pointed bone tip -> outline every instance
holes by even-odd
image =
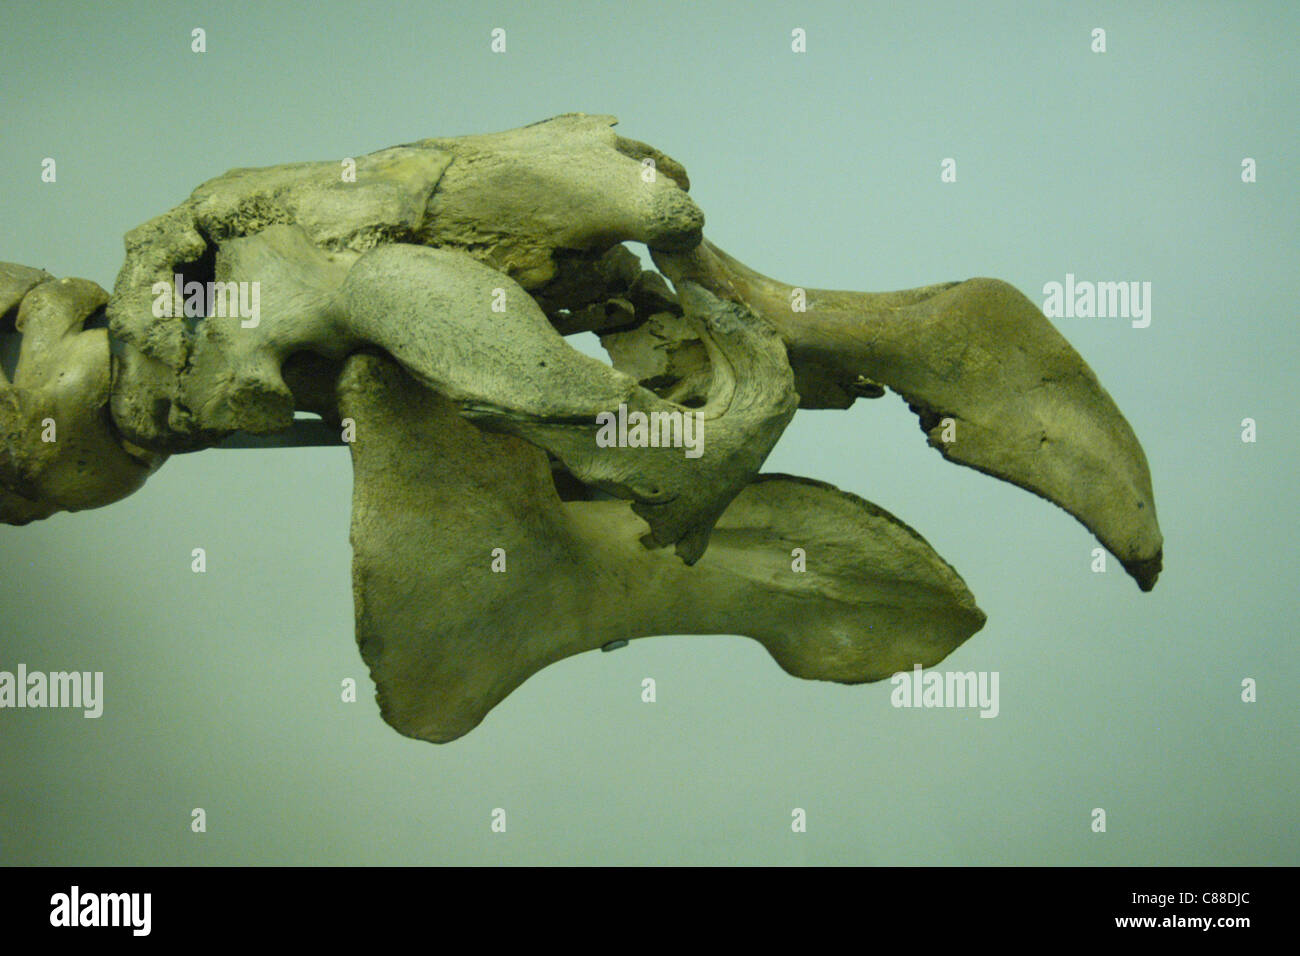
[[[1122,562],[1125,569],[1135,580],[1142,592],[1149,592],[1153,589],[1162,570],[1163,548],[1157,550],[1153,557]]]
[[[977,605],[973,596],[967,589],[964,583],[958,577],[959,589],[949,596],[951,611],[948,622],[956,638],[953,648],[968,640],[983,629],[988,619],[987,613]]]
[[[661,540],[652,529],[638,539],[642,546],[649,550],[658,550],[673,545],[677,557],[688,566],[694,566],[706,551],[710,536],[708,531],[692,531],[677,541]],[[633,510],[644,519],[645,517],[633,505]]]
[[[678,557],[688,566],[692,566],[696,564],[706,551],[709,539],[709,532],[696,531],[687,535],[676,543],[675,551]]]

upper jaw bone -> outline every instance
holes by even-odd
[[[1151,590],[1161,569],[1162,544],[1147,461],[1134,432],[1089,367],[1033,303],[1006,282],[985,278],[883,294],[804,289],[805,312],[792,309],[796,288],[758,274],[705,240],[690,253],[653,252],[655,262],[674,282],[693,281],[732,301],[743,302],[773,324],[786,344],[795,373],[821,378],[827,386],[820,394],[850,396],[860,382],[880,383],[899,393],[920,416],[931,445],[947,458],[1034,492],[1074,515],[1117,557],[1142,590]],[[836,407],[842,403],[801,387],[804,407]]]

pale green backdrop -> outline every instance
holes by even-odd
[[[753,642],[737,637],[662,637],[568,660],[528,681],[465,739],[441,747],[404,739],[381,722],[353,639],[348,542],[350,466],[344,450],[216,451],[173,458],[142,491],[113,507],[0,531],[0,668],[104,670],[106,713],[97,722],[68,711],[0,711],[0,862],[81,864],[478,863],[1271,864],[1300,862],[1297,811],[1296,504],[1297,92],[1295,3],[541,3],[86,4],[8,4],[0,14],[0,258],[113,285],[125,233],[227,168],[349,156],[420,138],[506,129],[569,111],[618,114],[623,134],[652,143],[687,166],[711,239],[753,267],[803,286],[884,290],[984,275],[1007,279],[1041,302],[1043,284],[1065,277],[1153,282],[1151,326],[1139,331],[1120,319],[1061,319],[1058,324],[1122,407],[1149,456],[1166,546],[1166,573],[1146,596],[1117,568],[1091,573],[1092,538],[1068,515],[1025,492],[941,460],[897,397],[797,416],[766,467],[825,479],[882,505],[915,527],[964,575],[990,622],[942,666],[1001,673],[1001,714],[891,708],[888,684],[848,687],[791,679]],[[339,702],[344,677],[359,679],[361,702]],[[507,54],[489,52],[491,28],[507,29]],[[191,28],[207,29],[208,53],[190,53]],[[658,703],[640,702],[641,678],[657,679]],[[1090,832],[1091,808],[1107,809],[1108,833]],[[208,833],[190,833],[192,807],[207,810]],[[1258,679],[1258,703],[1239,701],[1244,677]],[[207,550],[207,574],[190,573],[190,550]],[[39,181],[45,156],[58,159],[57,184]],[[1240,441],[1242,418],[1258,420],[1258,443]],[[508,810],[507,833],[489,832],[494,807]],[[792,28],[807,30],[807,54],[790,52]],[[939,182],[944,157],[957,159],[958,182]],[[1241,182],[1242,158],[1257,159],[1258,183]],[[808,833],[791,833],[793,807],[807,810]],[[1107,30],[1107,53],[1091,52],[1092,28]]]

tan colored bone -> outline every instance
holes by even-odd
[[[793,367],[823,379],[822,397],[831,392],[851,403],[854,384],[863,379],[890,386],[918,412],[931,444],[948,459],[1011,482],[1052,501],[1080,520],[1122,563],[1143,590],[1151,590],[1161,569],[1162,544],[1147,461],[1134,432],[1089,367],[1032,302],[1004,281],[981,279],[881,294],[806,289],[806,312],[791,309],[793,287],[759,275],[706,241],[689,253],[655,253],[655,261],[675,281],[695,281],[726,298],[745,303],[771,321],[787,343]],[[945,418],[954,421],[955,440],[944,441]]]
[[[110,395],[110,359],[107,333],[103,328],[82,330],[84,321],[107,302],[107,292],[86,279],[54,279],[41,271],[0,263],[0,317],[14,311],[14,331],[23,334],[13,383],[0,372],[0,522],[19,525],[66,510],[73,511],[103,506],[128,495],[141,485],[162,459],[124,444],[113,428],[106,409]]]
[[[635,502],[657,545],[674,545],[681,558],[692,563],[704,552],[713,523],[733,497],[754,476],[795,411],[797,401],[783,343],[766,321],[687,282],[683,295],[686,320],[694,322],[712,365],[707,400],[699,409],[677,405],[640,386],[632,377],[576,351],[556,332],[531,296],[512,280],[458,250],[391,244],[352,259],[318,250],[298,228],[278,224],[253,237],[226,240],[220,247],[214,268],[223,281],[261,281],[267,320],[244,329],[238,316],[204,319],[176,394],[191,420],[190,431],[214,439],[235,429],[264,433],[289,426],[296,401],[280,373],[287,358],[303,350],[337,360],[361,348],[376,347],[393,356],[421,382],[452,399],[465,417],[486,427],[515,434],[554,454],[582,481]],[[679,448],[604,448],[597,445],[598,415],[621,407],[629,412],[699,415],[703,437],[702,455],[693,461]]]
[[[441,742],[463,734],[532,673],[556,660],[615,641],[661,633],[744,633],[760,641],[784,669],[801,677],[859,683],[941,660],[985,620],[961,580],[913,530],[865,501],[813,481],[757,473],[796,408],[842,408],[891,388],[907,400],[944,456],[1041,494],[1081,519],[1148,590],[1159,574],[1162,544],[1145,456],[1132,431],[1090,369],[1031,302],[1007,284],[986,278],[885,294],[807,290],[806,311],[791,309],[793,288],[754,272],[702,239],[703,220],[681,165],[645,144],[614,135],[611,117],[569,114],[506,133],[421,141],[357,158],[355,183],[333,161],[236,170],[202,185],[184,203],[127,234],[127,258],[107,306],[114,352],[104,329],[82,329],[107,298],[95,284],[0,263],[0,330],[24,333],[13,385],[0,374],[0,520],[15,523],[110,502],[135,489],[167,453],[210,446],[236,430],[266,434],[290,427],[296,408],[355,423],[354,572],[358,641],[378,685],[385,718],[404,734]],[[690,459],[680,447],[600,448],[595,417],[623,405],[629,411],[703,415],[704,455]],[[155,283],[169,286],[178,270],[187,281],[259,282],[262,322],[246,328],[240,317],[154,316]],[[559,333],[599,332],[615,367],[580,354]],[[674,289],[617,243],[644,241]],[[39,441],[46,419],[57,421],[58,443]],[[791,567],[793,548],[807,552],[806,572]],[[508,570],[494,574],[492,549],[500,547]],[[676,545],[677,556],[645,545]]]
[[[960,579],[915,532],[867,502],[819,483],[773,475],[747,486],[722,514],[705,557],[693,566],[639,544],[647,526],[621,501],[560,502],[544,454],[526,441],[483,431],[463,421],[452,404],[379,356],[359,355],[349,360],[339,383],[339,411],[356,421],[352,533],[357,640],[376,683],[383,717],[403,734],[440,743],[463,735],[531,674],[554,661],[619,640],[658,634],[740,634],[758,639],[785,670],[799,677],[852,683],[882,679],[900,670],[935,664],[982,626],[984,618]],[[794,571],[790,551],[805,548],[808,571]],[[498,547],[505,571],[491,570]]]
[[[499,270],[530,291],[562,278],[556,259],[584,251],[596,256],[625,239],[667,249],[691,248],[700,238],[704,217],[686,193],[688,183],[681,166],[646,145],[614,134],[614,117],[570,114],[500,133],[418,141],[356,158],[356,182],[344,181],[339,161],[325,161],[233,170],[198,187],[186,201],[126,234],[126,257],[108,306],[110,329],[123,345],[112,410],[118,426],[134,443],[167,451],[191,450],[211,444],[213,437],[192,415],[180,393],[191,350],[184,319],[153,316],[154,283],[171,283],[177,271],[196,282],[209,278],[219,247],[229,240],[252,237],[274,226],[296,226],[321,252],[358,254],[387,244],[411,244],[458,250]],[[653,180],[644,177],[643,159],[656,160]]]

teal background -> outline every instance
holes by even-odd
[[[1010,281],[1039,303],[1044,282],[1079,279],[1152,281],[1152,325],[1139,331],[1121,319],[1061,319],[1056,323],[1108,388],[1147,450],[1166,547],[1166,569],[1154,593],[1142,595],[1111,559],[1108,574],[1090,572],[1092,537],[1066,513],[1018,489],[941,460],[897,397],[797,416],[766,467],[825,479],[880,504],[913,526],[965,577],[990,622],[940,667],[1001,672],[1001,715],[891,708],[888,683],[853,687],[799,681],[782,672],[757,643],[737,637],[661,637],[567,660],[530,679],[465,739],[440,747],[403,738],[381,722],[351,631],[348,456],[343,450],[215,451],[173,458],[138,494],[108,508],[0,530],[0,668],[105,670],[106,714],[96,722],[69,711],[0,710],[0,863],[15,864],[863,863],[868,864],[1297,864],[1296,517],[1297,88],[1295,4],[480,3],[86,4],[46,2],[1,10],[0,258],[113,285],[125,231],[181,202],[197,184],[230,168],[355,155],[419,138],[503,130],[569,111],[618,114],[621,134],[651,143],[686,165],[712,241],[756,269],[802,286],[886,290],[987,274]],[[489,53],[489,30],[507,29],[508,53]],[[358,679],[360,703],[339,702],[344,677]],[[190,808],[206,808],[208,832],[190,833]],[[191,548],[207,549],[208,573],[190,573]],[[1240,702],[1242,678],[1259,680],[1258,703]],[[192,27],[207,29],[208,53],[190,53]],[[58,184],[39,181],[44,156],[57,158]],[[640,702],[641,678],[657,679],[658,703]],[[1091,808],[1106,808],[1108,833],[1090,832]],[[807,29],[808,53],[790,53],[793,27]],[[942,158],[957,159],[957,183],[939,182]],[[808,833],[791,833],[791,808],[807,810]],[[508,810],[508,832],[489,832],[494,807]],[[1258,160],[1258,183],[1240,182],[1245,156]],[[1095,26],[1107,29],[1108,53],[1089,50]],[[1239,440],[1246,416],[1258,420],[1258,443]]]

